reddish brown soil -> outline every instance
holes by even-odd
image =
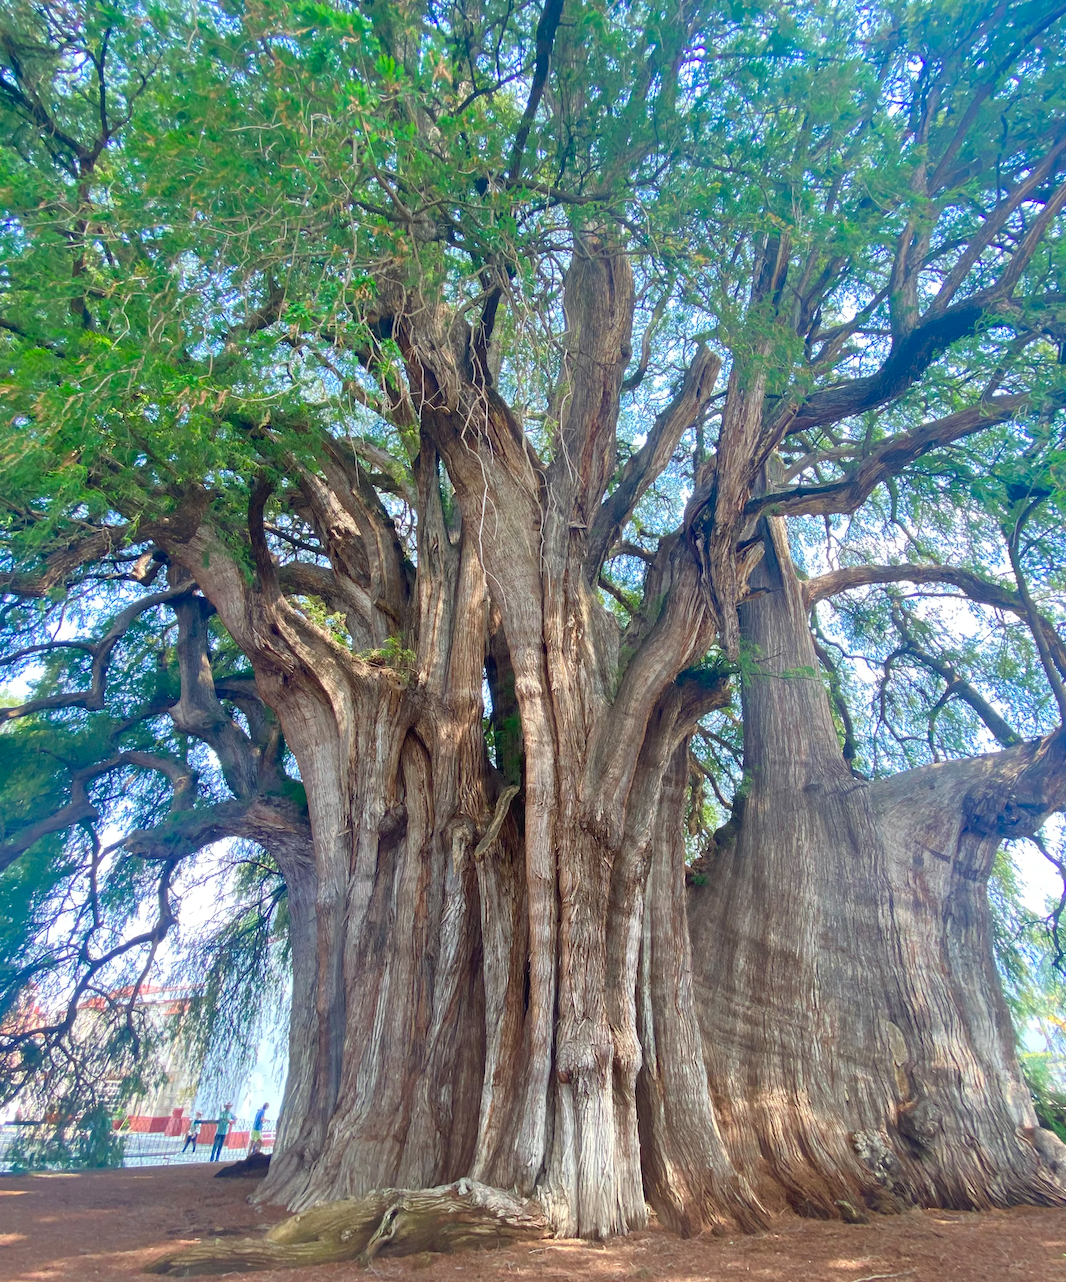
[[[769,1232],[754,1237],[679,1239],[657,1228],[602,1246],[564,1240],[463,1256],[428,1255],[374,1262],[372,1275],[401,1282],[473,1282],[496,1277],[555,1282],[577,1277],[596,1282],[660,1279],[682,1282],[732,1282],[740,1277],[775,1282],[844,1282],[899,1278],[911,1282],[1013,1282],[1020,1279],[1066,1282],[1066,1210],[1022,1209],[991,1213],[916,1212],[857,1226],[780,1217]],[[7,1282],[116,1282],[135,1278],[158,1254],[202,1237],[256,1235],[284,1212],[251,1207],[246,1199],[253,1185],[243,1180],[215,1180],[212,1169],[190,1166],[0,1179],[0,1278]],[[239,1275],[250,1282],[338,1282],[367,1276],[352,1263]]]

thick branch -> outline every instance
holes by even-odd
[[[878,407],[896,398],[916,381],[940,354],[953,344],[976,331],[988,310],[988,306],[964,300],[934,319],[919,324],[893,346],[889,355],[879,370],[872,375],[843,383],[812,394],[794,412],[788,411],[784,416],[788,433],[795,433],[834,423]]]
[[[512,182],[518,178],[527,141],[546,85],[552,51],[563,8],[563,0],[546,0],[535,34],[535,59],[534,74],[524,112],[513,145],[507,177]]]
[[[93,780],[118,768],[131,765],[164,773],[173,787],[171,813],[184,811],[191,805],[196,779],[195,773],[182,762],[158,754],[133,751],[120,753],[71,773],[70,801],[49,815],[21,829],[0,845],[0,871],[6,868],[19,856],[45,836],[68,829],[76,824],[99,819],[99,813],[88,795],[88,786]]]
[[[0,873],[17,858],[42,838],[56,832],[63,831],[79,823],[99,819],[99,813],[88,797],[85,787],[81,784],[72,786],[72,797],[69,803],[52,814],[20,830],[15,836],[0,844]]]
[[[960,807],[963,830],[980,839],[1015,840],[1034,834],[1050,815],[1066,807],[1066,730],[1060,729],[1043,739],[1023,743],[999,752],[934,764],[899,773],[870,785],[871,796],[879,806],[905,805],[919,823],[924,806],[938,812]]]
[[[331,609],[354,611],[368,628],[371,622],[373,607],[369,594],[357,583],[345,575],[339,574],[326,567],[307,562],[291,562],[279,567],[279,584],[284,594],[317,596]]]
[[[184,811],[150,829],[134,830],[123,839],[122,846],[131,854],[153,861],[183,858],[214,842],[232,837],[253,841],[275,854],[280,846],[286,852],[307,860],[312,857],[312,837],[306,813],[293,803],[280,796],[263,796],[252,799],[230,800],[209,808]]]
[[[410,567],[393,522],[359,462],[341,442],[329,441],[323,461],[323,473],[330,490],[328,506],[340,506],[354,524],[368,563],[370,597],[374,606],[391,620],[389,631],[398,630],[404,623],[412,588]],[[340,544],[340,532],[330,529],[331,554]],[[352,553],[348,552],[341,562],[342,569],[351,564]],[[325,498],[319,487],[319,501]]]
[[[181,684],[180,700],[169,709],[172,721],[180,732],[198,737],[210,746],[217,756],[228,786],[239,797],[251,795],[258,787],[261,763],[248,737],[223,707],[216,694],[208,649],[207,620],[214,610],[204,598],[191,593],[174,604],[178,620],[177,652]]]
[[[921,648],[910,634],[901,618],[896,619],[906,644],[906,653],[943,679],[947,687],[936,708],[938,708],[954,695],[968,704],[1004,748],[1012,747],[1022,742],[1022,738],[971,684],[958,674],[950,664]],[[930,728],[930,738],[932,741],[932,722]]]
[[[50,590],[63,582],[79,566],[98,562],[125,545],[129,529],[128,525],[102,528],[72,539],[66,545],[48,556],[40,573],[35,575],[12,573],[0,575],[0,593],[29,598],[39,598],[47,595]]]
[[[623,375],[631,354],[631,336],[635,301],[633,275],[627,256],[621,249],[590,234],[578,239],[566,277],[564,295],[566,346],[560,377],[548,414],[558,422],[559,447],[549,469],[549,483],[561,519],[572,529],[592,526],[615,464],[616,432]]]

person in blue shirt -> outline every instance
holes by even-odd
[[[250,1137],[249,1155],[257,1153],[262,1149],[262,1133],[266,1114],[268,1110],[268,1104],[264,1103],[255,1114]]]

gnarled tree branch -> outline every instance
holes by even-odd
[[[174,600],[188,591],[188,587],[184,585],[139,599],[121,611],[99,643],[85,643],[85,648],[92,653],[91,684],[88,691],[40,697],[14,707],[0,709],[0,724],[41,711],[76,707],[91,711],[103,710],[107,675],[111,656],[115,646],[138,616],[158,605]]]
[[[1025,604],[1017,593],[966,570],[944,565],[922,566],[905,564],[896,566],[870,565],[847,567],[806,581],[803,585],[803,600],[808,609],[822,601],[847,591],[870,585],[909,582],[917,584],[946,584],[956,587],[970,600],[1028,619]],[[1050,620],[1043,616],[1039,616],[1041,630],[1058,671],[1066,676],[1066,647]]]
[[[1019,414],[1032,405],[1031,397],[1025,393],[995,397],[908,431],[896,434],[883,441],[862,460],[845,479],[820,486],[802,486],[786,490],[772,491],[749,500],[745,508],[747,516],[755,516],[768,509],[779,515],[793,516],[814,514],[827,515],[853,512],[867,499],[877,484],[899,473],[907,466],[931,450],[947,445]]]

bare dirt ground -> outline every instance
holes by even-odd
[[[926,1211],[854,1226],[781,1216],[768,1232],[753,1237],[678,1239],[658,1227],[606,1245],[558,1241],[457,1256],[427,1255],[375,1262],[370,1275],[399,1282],[480,1282],[490,1278],[523,1279],[527,1282],[560,1282],[575,1277],[597,1282],[661,1279],[676,1282],[732,1282],[740,1277],[775,1282],[855,1282],[897,1278],[912,1282],[1066,1282],[1066,1209],[1018,1208],[1007,1212],[969,1213]],[[215,1180],[214,1169],[197,1166],[0,1178],[0,1278],[5,1282],[128,1282],[161,1253],[205,1237],[255,1236],[285,1214],[280,1209],[251,1207],[246,1200],[254,1185],[245,1180]],[[249,1282],[334,1282],[367,1278],[353,1262],[308,1269],[241,1274]]]

